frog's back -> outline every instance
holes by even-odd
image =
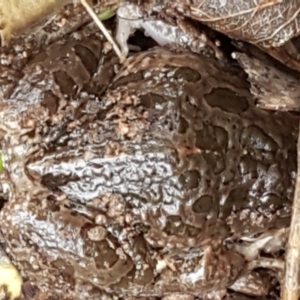
[[[189,54],[173,54],[164,50],[158,49],[131,57],[115,78],[103,97],[93,98],[81,95],[76,105],[70,101],[64,105],[69,118],[62,117],[61,122],[57,124],[49,106],[45,105],[43,109],[48,121],[47,126],[36,129],[41,139],[37,142],[28,132],[26,142],[31,147],[38,146],[33,155],[23,152],[24,172],[33,183],[41,189],[49,211],[44,211],[38,201],[29,189],[16,190],[15,200],[2,211],[3,229],[8,240],[19,240],[21,235],[9,232],[9,226],[19,227],[23,235],[37,246],[37,252],[48,258],[48,262],[39,262],[40,271],[59,258],[77,270],[71,277],[79,280],[79,285],[92,275],[88,270],[94,270],[94,277],[86,281],[109,292],[159,296],[175,292],[186,292],[198,295],[216,289],[224,289],[233,282],[242,267],[238,267],[233,271],[225,266],[228,261],[240,263],[238,258],[223,253],[223,265],[218,265],[220,257],[208,261],[213,265],[206,278],[190,283],[190,276],[201,269],[204,242],[223,249],[225,239],[233,240],[273,228],[288,226],[296,167],[297,118],[293,114],[264,111],[256,109],[243,73],[237,69],[219,66],[216,62]],[[36,200],[29,201],[27,213],[32,215],[22,222],[19,217],[5,218],[9,215],[21,216],[22,205],[17,205],[25,197],[23,193]],[[52,231],[44,245],[38,243],[34,236],[43,236],[46,222]],[[26,269],[27,274],[33,274],[26,265],[24,257],[19,256],[16,251],[13,255],[15,260]],[[50,204],[62,200],[69,205],[63,208]],[[92,234],[100,226],[105,238]],[[55,231],[60,231],[60,238],[67,243],[57,243]],[[34,229],[34,217],[44,225]],[[84,271],[84,263],[88,275],[83,278],[79,273]],[[69,280],[70,273],[61,275],[65,281]],[[8,154],[5,162],[9,166],[12,162]],[[18,247],[26,247],[25,237]],[[110,272],[106,274],[106,267],[110,265]],[[17,186],[18,175],[14,179]]]
[[[179,222],[183,235],[189,235],[189,230],[195,235],[201,231],[204,224],[222,220],[229,226],[232,233],[247,234],[264,231],[268,228],[288,225],[296,168],[296,143],[298,126],[297,116],[287,113],[264,111],[255,107],[255,102],[249,93],[249,87],[240,69],[222,67],[207,59],[183,55],[170,55],[166,52],[154,52],[135,57],[135,63],[129,64],[118,76],[108,94],[118,100],[115,110],[121,124],[121,134],[118,138],[121,145],[133,145],[145,153],[144,161],[136,164],[135,176],[125,175],[131,167],[125,168],[122,184],[113,186],[110,192],[122,192],[122,186],[136,186],[129,192],[145,199],[139,203],[149,203],[149,211],[155,208],[160,212],[158,216],[165,215],[164,231],[182,232],[178,228]],[[136,106],[136,112],[132,114],[132,108],[127,106],[130,101]],[[129,70],[132,75],[126,78],[122,76]],[[152,173],[147,173],[150,164],[153,168]],[[120,131],[120,123],[116,123],[116,129]],[[159,154],[166,165],[159,162]],[[153,223],[149,214],[149,223]]]
[[[153,215],[164,216],[161,220],[166,231],[171,230],[167,224],[174,226],[172,219],[180,220],[185,232],[191,226],[195,232],[202,232],[203,223],[211,224],[220,219],[229,226],[228,230],[237,234],[261,232],[269,228],[288,224],[296,167],[297,116],[287,113],[264,111],[255,107],[255,102],[249,92],[249,87],[242,72],[237,68],[224,67],[205,58],[182,54],[175,55],[163,50],[157,50],[134,57],[121,70],[103,98],[78,96],[75,100],[72,87],[79,87],[90,80],[80,78],[79,83],[66,86],[70,79],[76,81],[76,70],[69,75],[60,66],[74,66],[77,56],[55,56],[55,50],[43,63],[43,70],[48,70],[51,78],[61,77],[58,94],[66,101],[60,115],[60,123],[48,127],[43,138],[48,147],[42,150],[43,157],[29,158],[27,168],[51,190],[57,187],[74,200],[87,204],[101,196],[113,193],[120,194],[130,206],[135,202],[137,218],[141,218],[140,211],[145,211],[143,222],[150,222],[153,227]],[[44,99],[42,103],[53,119],[57,118],[53,112],[52,97]],[[42,59],[38,58],[24,79],[27,80]],[[67,47],[73,51],[79,48],[76,44]],[[91,51],[92,46],[87,44],[84,51]],[[39,89],[43,92],[48,88],[46,84]],[[24,96],[24,89],[17,98]],[[82,55],[81,62],[87,60]],[[88,69],[88,62],[83,65]]]

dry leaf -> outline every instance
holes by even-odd
[[[242,52],[263,61],[270,60],[270,58],[266,54],[272,57],[283,65],[300,72],[300,59],[299,61],[300,56],[298,50],[299,46],[295,42],[294,40],[290,40],[281,47],[271,48],[266,48],[245,42],[239,41],[230,41],[234,46]],[[300,40],[298,37],[296,41]]]
[[[268,62],[250,57],[243,53],[233,53],[233,57],[238,60],[239,63],[248,75],[248,80],[251,85],[250,91],[258,101],[257,105],[263,109],[287,111],[299,111],[300,105],[300,89],[299,80],[293,76],[280,70]]]
[[[3,44],[7,44],[10,39],[14,35],[18,34],[35,24],[46,17],[52,15],[60,9],[67,3],[71,0],[0,0],[0,14],[1,38]]]
[[[196,4],[192,4],[190,8],[191,17],[204,23],[212,28],[225,34],[233,38],[247,41],[255,44],[259,44],[264,47],[279,47],[292,38],[300,33],[300,9],[299,0],[217,0],[203,1],[198,0]]]
[[[299,264],[300,260],[300,241],[299,237],[300,231],[300,134],[298,135],[297,152],[297,174],[293,205],[292,217],[289,238],[288,242],[285,256],[286,260],[285,275],[282,283],[281,294],[281,300],[298,300],[300,292],[300,282],[299,278],[300,266]]]

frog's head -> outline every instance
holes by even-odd
[[[29,105],[26,101],[22,101],[17,99],[10,99],[0,102],[0,135],[1,157],[1,161],[0,168],[3,169],[9,173],[9,178],[12,174],[23,173],[23,167],[32,152],[41,141],[41,137],[40,128],[42,128],[42,124],[46,122],[49,117],[48,111],[40,105],[37,104],[33,105]]]
[[[28,105],[28,103],[12,99],[0,102],[0,145],[1,149],[0,156],[0,191],[3,191],[7,199],[11,200],[16,190],[16,185],[20,191],[27,188],[30,186],[36,186],[37,183],[26,174],[26,166],[27,162],[40,147],[42,140],[42,124],[46,122],[49,117],[49,114],[47,110],[39,105]]]

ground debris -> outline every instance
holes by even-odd
[[[298,140],[297,150],[298,154],[298,169],[295,190],[291,223],[289,239],[287,244],[286,253],[286,258],[285,275],[282,283],[281,292],[281,300],[298,300],[300,292],[299,276],[300,270],[300,238],[299,240],[300,232],[300,134]]]
[[[71,1],[69,0],[25,0],[0,0],[0,15],[1,35],[2,45],[7,44],[11,38],[15,35],[19,34],[23,31],[32,26],[41,20],[48,16],[52,15],[56,12],[60,10],[64,5]]]

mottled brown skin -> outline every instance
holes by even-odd
[[[263,111],[255,108],[244,74],[237,68],[221,67],[215,61],[185,53],[176,55],[160,49],[135,56],[128,60],[112,83],[114,55],[103,55],[103,43],[91,37],[80,41],[68,41],[67,46],[59,45],[36,58],[24,71],[24,75],[9,97],[0,104],[0,127],[3,132],[3,156],[5,171],[2,175],[9,185],[10,199],[0,214],[1,230],[6,242],[7,252],[24,277],[37,284],[41,292],[59,299],[103,299],[109,295],[124,297],[161,297],[171,295],[219,299],[245,270],[245,259],[228,247],[241,239],[265,232],[270,229],[288,226],[296,167],[297,118],[291,114]],[[101,68],[95,68],[95,62],[100,60]],[[106,93],[104,86],[112,82]]]

